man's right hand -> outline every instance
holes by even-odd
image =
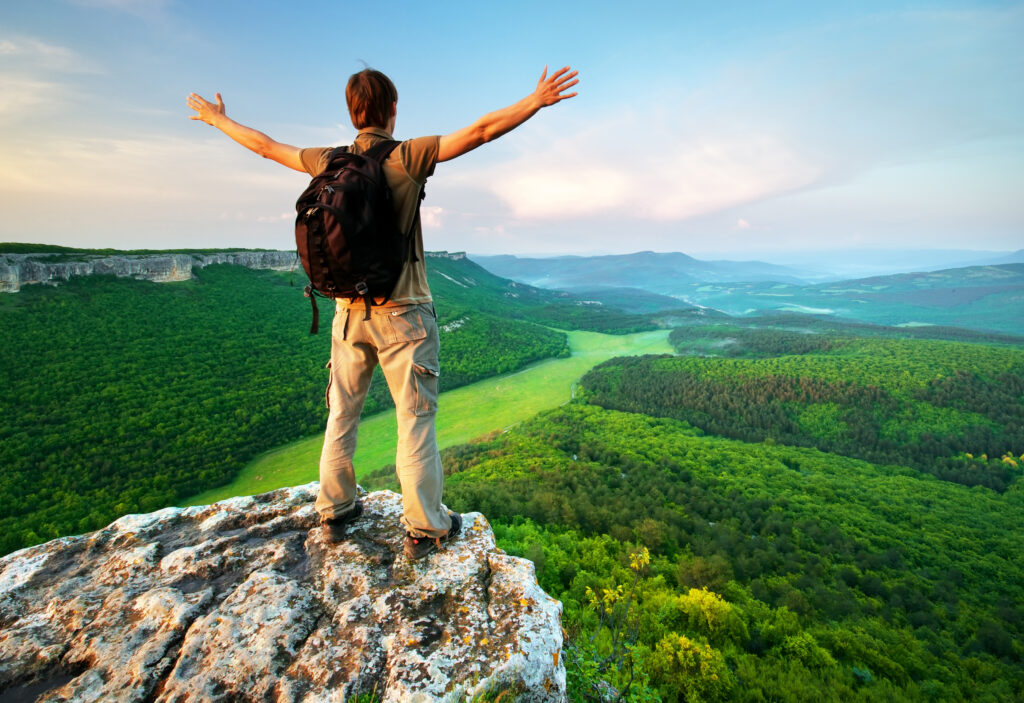
[[[280,143],[261,132],[241,124],[226,116],[225,108],[221,95],[216,93],[216,104],[210,102],[196,93],[191,93],[187,99],[187,105],[197,113],[189,119],[202,121],[219,129],[232,139],[257,154],[300,172],[306,172],[301,160],[300,149],[291,145]]]
[[[187,100],[189,107],[196,111],[197,114],[190,116],[190,120],[200,120],[210,125],[214,125],[214,121],[218,115],[222,116],[225,115],[225,107],[220,93],[216,93],[216,105],[208,101],[196,93],[191,93]]]
[[[471,125],[441,137],[439,147],[438,162],[444,162],[462,155],[518,127],[541,109],[577,95],[577,93],[563,94],[567,90],[578,83],[577,72],[566,66],[548,77],[546,65],[534,92],[514,104],[483,116]]]
[[[541,107],[551,106],[563,100],[577,96],[577,91],[570,94],[561,94],[578,83],[578,71],[571,71],[569,66],[564,67],[555,73],[551,77],[547,77],[547,66],[546,65],[533,96],[538,100]]]

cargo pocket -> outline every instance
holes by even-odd
[[[328,410],[330,410],[330,393],[333,381],[332,363],[329,359],[325,367],[328,371],[328,380],[325,392],[325,403]]]
[[[393,344],[424,339],[427,335],[427,327],[423,317],[422,307],[418,304],[393,310],[387,311],[385,316],[390,333],[388,335],[388,342]]]
[[[348,308],[336,307],[334,318],[332,324],[332,334],[342,340],[347,340],[347,326],[350,312]],[[340,327],[340,331],[336,328]],[[330,363],[327,367],[330,368]]]
[[[436,413],[437,409],[439,381],[439,372],[424,365],[413,363],[413,372],[415,383],[415,399],[413,414],[417,416],[424,416]]]

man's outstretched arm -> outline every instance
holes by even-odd
[[[567,66],[548,77],[546,67],[533,93],[514,104],[481,117],[474,124],[440,138],[438,161],[447,161],[462,155],[485,143],[497,138],[522,124],[542,108],[576,96],[577,92],[564,93],[577,84],[577,71],[573,71]]]
[[[187,100],[188,106],[198,113],[189,117],[193,120],[200,120],[219,129],[235,141],[259,155],[298,171],[305,172],[300,157],[300,148],[277,142],[261,132],[241,124],[226,116],[224,104],[220,94],[216,94],[217,103],[213,104],[195,93],[191,93]]]

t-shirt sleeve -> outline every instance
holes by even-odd
[[[319,175],[326,167],[329,160],[329,155],[332,150],[329,146],[320,148],[306,148],[300,150],[300,160],[305,170],[313,177]]]
[[[400,158],[409,176],[420,185],[424,184],[427,178],[433,174],[438,159],[440,135],[436,135],[405,140],[400,146]]]

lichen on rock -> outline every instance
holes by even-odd
[[[0,689],[25,701],[344,701],[372,691],[380,701],[462,701],[487,691],[517,693],[508,700],[557,701],[565,699],[565,672],[561,660],[561,605],[539,589],[531,562],[501,553],[484,516],[469,512],[460,535],[418,563],[402,555],[401,497],[385,490],[364,496],[365,511],[338,542],[322,529],[312,506],[316,483],[206,506],[164,510],[144,516],[126,516],[97,532],[53,541],[0,558]]]

